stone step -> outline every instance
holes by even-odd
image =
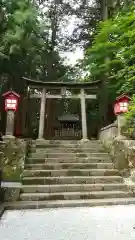
[[[53,169],[57,170],[62,169],[81,169],[79,170],[84,169],[110,169],[114,168],[114,167],[113,163],[87,163],[81,162],[83,163],[79,163],[75,162],[77,163],[71,162],[73,163],[51,163],[53,164],[49,163],[45,164],[46,163],[41,164],[37,163],[33,164],[25,164],[25,169],[42,170],[40,169],[44,170],[43,169],[49,170]]]
[[[52,158],[48,157],[50,158],[40,157],[29,157],[26,159],[26,163],[29,164],[34,164],[39,163],[40,165],[40,163],[44,164],[44,163],[48,164],[63,163],[83,163],[81,162],[86,163],[112,163],[112,161],[110,157],[106,155],[107,156],[102,157],[100,156],[96,157],[94,156],[81,158],[73,157],[68,156],[68,158],[65,154],[65,157],[60,158],[55,156],[55,157]]]
[[[63,145],[67,146],[74,145],[80,146],[93,145],[91,146],[95,145],[98,146],[96,145],[101,145],[101,142],[98,140],[90,140],[86,142],[81,143],[83,142],[79,140],[48,140],[40,141],[34,140],[31,142],[31,146],[42,147],[50,145],[48,146],[55,146],[53,145],[59,146],[63,146]]]
[[[50,177],[67,176],[111,176],[115,175],[115,176],[119,175],[119,171],[116,169],[62,169],[58,170],[24,170],[23,175],[25,177]]]
[[[57,154],[58,158],[70,158],[68,157],[72,158],[76,157],[77,158],[86,158],[86,157],[90,158],[94,156],[95,157],[100,157],[102,158],[109,157],[108,153],[102,153],[98,152],[88,153],[63,153],[60,152],[56,154],[55,152],[43,153],[45,152],[42,152],[38,153],[29,153],[29,157],[37,158],[35,157],[42,158],[52,158],[56,157]]]
[[[100,206],[119,205],[124,205],[135,204],[135,198],[109,198],[105,199],[94,199],[76,200],[64,200],[46,201],[27,201],[13,202],[9,202],[4,204],[5,210],[9,210],[33,209],[53,208],[72,207],[89,207]]]
[[[101,183],[121,183],[123,182],[123,178],[119,176],[61,176],[59,177],[25,177],[22,179],[22,183],[26,185],[26,184],[30,185],[41,184],[41,185],[48,184],[81,184],[85,184],[90,183],[88,184]]]
[[[103,148],[103,146],[101,144],[97,143],[88,143],[81,145],[82,144],[77,144],[71,143],[73,144],[51,144],[37,145],[33,144],[29,147],[36,149],[34,148],[39,149],[44,149],[49,148],[47,149],[52,149],[59,148],[57,149],[62,148],[60,149],[66,148],[70,149],[75,148],[79,149],[80,147],[81,149],[88,148]]]
[[[36,201],[53,200],[70,200],[87,199],[93,199],[110,198],[116,198],[131,197],[132,195],[132,193],[131,192],[119,191],[94,191],[92,192],[68,192],[50,193],[22,193],[20,196],[20,200],[23,201]]]
[[[22,193],[41,193],[39,192],[45,193],[49,193],[66,192],[70,192],[81,191],[79,192],[88,191],[107,191],[116,190],[127,191],[127,187],[126,185],[122,183],[118,183],[118,184],[113,183],[111,184],[70,184],[52,185],[23,185],[22,188]]]
[[[29,150],[29,154],[36,153],[36,154],[40,154],[43,153],[41,154],[56,153],[65,153],[63,154],[70,153],[80,154],[83,153],[95,153],[100,152],[98,153],[103,153],[106,151],[102,148],[97,147],[81,148],[66,148],[62,147],[64,148],[41,148],[43,149],[39,148],[30,148]]]

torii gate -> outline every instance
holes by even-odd
[[[38,138],[39,140],[43,140],[44,132],[45,119],[46,107],[46,99],[50,98],[51,99],[64,99],[62,98],[71,99],[80,99],[81,107],[82,128],[82,136],[84,141],[88,139],[87,132],[87,128],[86,109],[86,99],[97,99],[97,94],[88,94],[87,95],[86,90],[91,90],[92,92],[98,89],[101,82],[102,81],[88,82],[62,82],[45,82],[32,80],[24,77],[26,81],[28,89],[32,88],[39,89],[37,88],[42,88],[42,92],[38,94],[30,94],[30,98],[41,98],[40,109],[39,127]],[[66,88],[71,89],[79,89],[81,93],[77,94],[67,94],[66,96]],[[51,94],[47,92],[47,89],[60,89],[60,94]]]

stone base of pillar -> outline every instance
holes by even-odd
[[[44,142],[47,141],[43,138],[38,138],[37,137],[36,142]]]
[[[81,144],[82,144],[86,143],[90,141],[89,139],[82,139],[78,142]]]
[[[122,135],[118,135],[115,139],[116,140],[127,140],[127,137]]]
[[[1,138],[3,138],[3,140],[9,140],[12,139],[10,140],[15,139],[15,136],[11,135],[10,135],[5,135]]]
[[[36,143],[35,141],[36,146],[45,146],[47,144],[47,140],[46,140],[43,138],[40,138],[36,139]]]
[[[132,169],[131,173],[131,177],[130,177],[133,182],[135,183],[135,168],[133,169]]]

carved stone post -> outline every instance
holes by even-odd
[[[46,98],[46,90],[47,89],[43,88],[42,93],[41,102],[40,113],[39,126],[39,130],[38,139],[41,139],[42,140],[44,136],[44,131],[45,117],[45,112]]]
[[[5,111],[7,112],[7,116],[6,131],[4,138],[14,138],[14,123],[15,111],[17,111],[19,98],[20,98],[20,95],[13,91],[9,91],[5,93],[4,92],[3,97],[5,98],[4,102],[5,100]]]
[[[120,140],[124,139],[122,140],[126,139],[126,136],[123,136],[122,132],[122,128],[125,124],[126,121],[125,116],[124,114],[120,114],[117,116],[117,120],[118,132],[118,137],[117,135],[116,139],[122,139]]]
[[[7,111],[7,117],[6,132],[6,136],[9,137],[7,136],[11,137],[15,137],[13,136],[14,134],[14,118],[15,112],[11,110]]]

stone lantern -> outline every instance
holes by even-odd
[[[19,99],[20,97],[20,95],[13,91],[9,91],[3,94],[5,105],[5,111],[7,112],[7,116],[6,131],[6,137],[13,137],[14,129],[14,123],[15,111],[17,111]]]
[[[114,112],[117,117],[118,131],[118,138],[122,138],[121,129],[123,125],[124,127],[125,122],[125,118],[124,114],[128,111],[128,106],[131,99],[130,97],[125,94],[122,94],[124,95],[119,95],[121,96],[117,97],[114,105]]]

